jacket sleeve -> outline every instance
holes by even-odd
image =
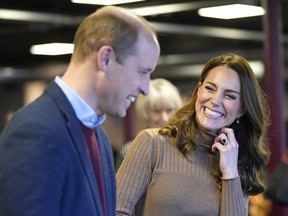
[[[59,148],[60,139],[61,135],[51,126],[42,121],[25,120],[21,123],[17,122],[13,123],[13,127],[8,127],[2,135],[0,143],[0,215],[8,215],[12,216],[16,215],[27,216],[51,215],[55,216],[59,215],[61,193],[63,184],[65,177],[65,152]]]

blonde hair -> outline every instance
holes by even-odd
[[[156,105],[160,103],[164,108],[171,109],[175,109],[175,110],[181,107],[183,102],[177,87],[167,80],[162,78],[158,78],[150,81],[150,86],[149,93],[147,96],[143,95],[139,95],[136,101],[135,106],[136,111],[139,116],[140,117],[146,120],[147,120],[148,116],[148,114],[151,110],[155,109]]]

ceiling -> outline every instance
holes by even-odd
[[[185,4],[186,11],[150,16],[146,17],[152,24],[158,32],[161,49],[161,57],[155,75],[162,76],[172,79],[181,79],[195,75],[197,68],[190,67],[205,63],[209,58],[217,54],[225,52],[236,52],[244,55],[250,60],[263,60],[263,40],[264,36],[262,20],[262,16],[241,19],[223,20],[200,17],[197,13],[197,9],[204,6],[208,6],[221,5],[227,3],[247,3],[259,6],[261,5],[261,0],[257,1],[209,0],[147,0],[143,2],[122,5],[126,7],[133,8],[156,5],[179,4]],[[64,42],[71,43],[77,27],[82,19],[89,14],[101,6],[74,4],[68,0],[0,0],[0,16],[5,12],[1,9],[9,9],[10,14],[15,11],[27,13],[30,17],[29,19],[15,20],[0,19],[0,45],[1,49],[0,68],[0,81],[6,81],[10,80],[48,78],[64,71],[70,58],[70,55],[58,56],[41,56],[31,55],[29,52],[31,45],[44,43],[57,42]],[[288,20],[283,17],[282,22],[284,35],[283,39],[283,49],[285,54],[287,48],[288,38]],[[279,0],[281,14],[288,10],[288,0]],[[288,65],[288,55],[286,55],[285,64]]]

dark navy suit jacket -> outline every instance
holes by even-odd
[[[20,109],[14,116],[4,130],[0,138],[0,216],[7,216],[84,216],[99,216],[103,215],[100,197],[93,171],[86,149],[80,123],[76,116],[72,107],[62,91],[54,81],[46,89],[43,95],[30,104]],[[116,194],[116,185],[112,149],[107,136],[101,127],[96,127],[97,135],[101,153],[104,173],[104,179],[109,216],[115,216]]]

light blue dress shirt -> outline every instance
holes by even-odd
[[[62,90],[68,99],[72,106],[75,112],[77,117],[86,127],[93,128],[101,124],[105,121],[106,117],[105,115],[97,116],[97,115],[91,107],[68,85],[58,76],[56,76],[55,81],[57,84]]]

